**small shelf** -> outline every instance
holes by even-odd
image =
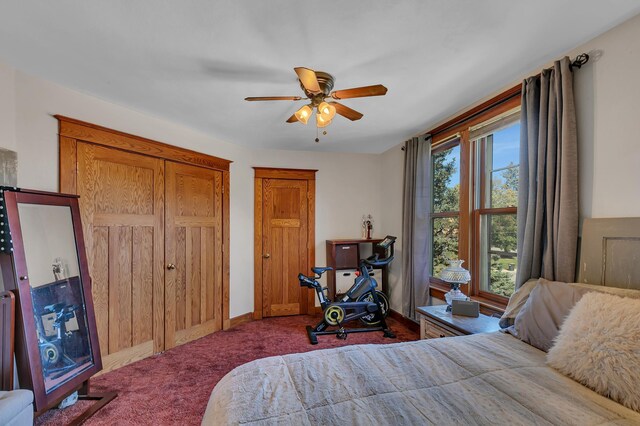
[[[326,253],[327,265],[335,269],[327,272],[327,286],[329,290],[329,297],[332,301],[335,297],[336,287],[336,272],[341,270],[350,269],[357,269],[360,258],[360,246],[363,244],[370,244],[373,253],[379,253],[383,258],[386,255],[383,249],[377,247],[376,244],[384,240],[382,238],[364,239],[345,238],[339,239],[326,240]],[[388,294],[387,290],[388,282],[388,266],[378,268],[382,270],[382,292]]]

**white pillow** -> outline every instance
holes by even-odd
[[[639,389],[640,379],[640,300],[620,297],[608,294],[592,292],[584,295],[573,308],[562,326],[553,346],[547,354],[547,364],[595,391],[620,403],[640,413],[640,393]]]

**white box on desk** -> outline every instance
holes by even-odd
[[[336,294],[341,294],[346,293],[353,284],[356,277],[355,273],[357,269],[345,269],[341,270],[336,270]]]

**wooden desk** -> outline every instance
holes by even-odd
[[[447,305],[441,305],[418,307],[415,311],[420,314],[420,321],[421,339],[449,337],[475,334],[479,333],[494,332],[499,330],[499,318],[491,317],[480,313],[478,318],[456,315],[452,315],[451,312],[446,312]]]

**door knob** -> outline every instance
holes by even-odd
[[[267,259],[270,258],[270,254],[266,253],[268,254],[264,254],[263,257],[263,258]]]
[[[167,269],[170,270],[174,270],[176,268],[174,264],[170,263],[167,265]]]

